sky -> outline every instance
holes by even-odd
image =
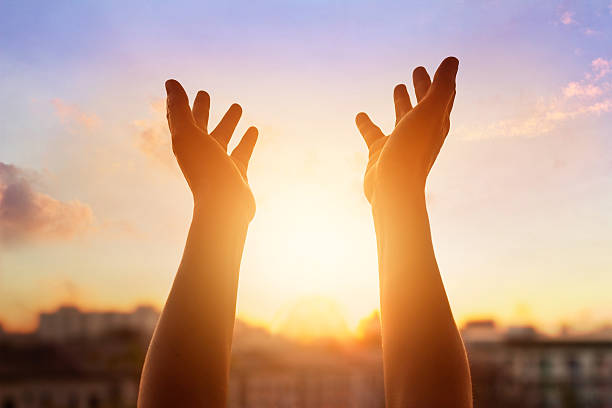
[[[241,271],[237,309],[239,318],[280,331],[349,333],[378,306],[376,244],[369,208],[361,187],[368,152],[354,125],[354,114],[365,110],[387,133],[393,129],[392,89],[398,82],[410,84],[412,69],[422,64],[432,73],[445,56],[455,55],[460,61],[451,131],[428,180],[427,199],[438,263],[457,320],[491,317],[503,324],[533,324],[551,332],[566,324],[586,331],[612,322],[612,2],[603,1],[333,1],[241,1],[220,2],[66,2],[0,1],[0,109],[3,119],[0,123],[0,320],[8,331],[34,329],[38,312],[71,303],[90,310],[111,309],[128,310],[142,303],[162,306],[179,263],[191,215],[191,195],[172,156],[164,111],[164,81],[172,77],[182,82],[192,99],[200,88],[210,92],[213,124],[233,102],[241,103],[244,113],[236,134],[241,134],[252,124],[261,132],[249,169],[249,180],[257,202],[257,212],[249,230]]]

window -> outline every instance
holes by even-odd
[[[2,408],[15,408],[16,406],[16,404],[13,398],[11,397],[5,397],[2,403]]]
[[[89,398],[88,403],[88,408],[98,408],[102,405],[101,404],[99,397],[96,394],[92,394]]]

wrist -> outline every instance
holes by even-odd
[[[412,189],[396,190],[392,192],[388,192],[382,193],[377,191],[373,196],[371,202],[373,216],[376,218],[392,218],[402,217],[417,212],[421,212],[426,209],[425,193],[424,189],[416,188]]]
[[[255,211],[255,203],[252,195],[244,199],[237,198],[226,200],[219,199],[219,196],[212,199],[210,195],[203,197],[198,197],[194,194],[193,209],[193,213],[194,219],[206,219],[214,224],[223,223],[230,224],[234,226],[248,226],[254,215]]]
[[[380,251],[385,247],[399,245],[401,247],[405,246],[405,242],[412,240],[406,237],[418,234],[422,231],[428,231],[428,217],[424,192],[418,193],[412,192],[409,194],[397,194],[393,196],[378,196],[372,203],[372,213]]]
[[[372,206],[372,211],[376,235],[379,260],[379,265],[387,265],[384,275],[388,278],[395,275],[389,271],[389,265],[396,265],[392,269],[401,273],[407,270],[413,270],[416,262],[423,257],[432,252],[430,227],[424,192],[419,194],[401,195],[400,197],[375,200]],[[408,251],[413,254],[409,257],[400,256]]]
[[[216,240],[219,245],[227,238],[233,238],[238,232],[238,235],[247,230],[252,218],[246,211],[242,210],[224,208],[224,207],[207,204],[194,204],[192,219],[192,226],[205,227],[206,230],[212,231],[216,231]]]

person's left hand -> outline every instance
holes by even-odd
[[[413,80],[418,104],[413,108],[405,84],[396,85],[394,93],[396,124],[394,129],[388,137],[370,119],[365,113],[358,114],[356,118],[357,126],[369,148],[369,160],[364,179],[364,189],[366,197],[371,204],[386,202],[397,202],[423,195],[427,177],[448,134],[450,125],[449,116],[452,109],[455,96],[455,79],[458,68],[458,59],[449,56],[440,64],[432,82],[425,68],[419,67],[413,71]]]

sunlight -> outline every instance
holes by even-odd
[[[360,197],[334,191],[319,185],[310,183],[299,188],[285,188],[271,196],[261,197],[258,203],[257,214],[251,226],[244,256],[244,266],[241,275],[241,287],[253,287],[251,291],[239,291],[239,315],[248,321],[263,322],[274,330],[281,330],[283,310],[291,309],[296,301],[306,298],[325,298],[335,303],[341,312],[344,328],[332,330],[335,336],[347,329],[354,331],[361,319],[378,307],[378,291],[376,257],[376,246],[370,220],[359,216],[362,211]],[[298,330],[293,326],[290,331],[299,333],[300,337],[310,337],[299,331],[313,332],[317,313],[302,315],[300,324],[308,326]],[[308,315],[314,321],[306,321]]]
[[[295,190],[283,192],[274,198],[273,205],[258,209],[258,225],[265,225],[264,239],[269,243],[270,248],[274,248],[277,255],[276,261],[286,265],[285,273],[307,274],[307,287],[316,290],[332,289],[338,273],[352,267],[350,259],[359,238],[355,236],[355,221],[346,210],[337,202],[325,201],[329,194],[316,186],[311,186],[308,190]]]
[[[288,337],[305,341],[309,341],[328,338],[343,339],[347,338],[350,334],[342,309],[334,300],[321,296],[311,296],[301,298],[279,311],[272,324],[271,329]]]

